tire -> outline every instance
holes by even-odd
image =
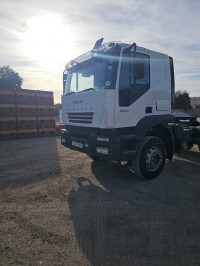
[[[193,144],[188,144],[186,150],[189,151],[193,148]]]
[[[142,177],[146,179],[152,179],[158,176],[162,171],[164,167],[166,158],[166,150],[165,146],[163,142],[160,138],[150,136],[146,136],[143,140],[141,144],[137,158],[133,160],[133,169],[136,175]]]
[[[99,161],[101,160],[96,157],[97,156],[87,154],[87,156],[91,159],[95,161]]]

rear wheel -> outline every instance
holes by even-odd
[[[186,149],[187,150],[189,151],[190,150],[193,148],[193,144],[192,143],[188,143]]]
[[[136,174],[137,175],[142,177],[146,179],[151,179],[157,177],[162,171],[164,167],[166,158],[166,150],[165,146],[163,142],[160,138],[150,136],[146,136],[148,137],[145,137],[141,144],[141,145],[137,158],[133,160],[133,169]]]

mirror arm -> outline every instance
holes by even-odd
[[[124,52],[126,52],[130,53],[130,51],[134,46],[133,57],[134,58],[136,58],[136,43],[134,43],[128,47],[125,49],[124,48]],[[134,83],[133,86],[135,86],[136,80],[135,73],[134,75],[134,81],[133,79]],[[133,63],[134,65],[134,62]],[[131,77],[130,78],[131,80]]]
[[[66,75],[64,70],[63,75],[63,94],[64,96],[65,86],[67,77],[67,73]]]
[[[134,47],[133,58],[136,58],[136,43],[134,43],[128,47],[124,49],[124,52],[128,52],[129,54],[130,57],[130,51],[132,48],[133,47]],[[135,73],[133,73],[134,75],[134,81],[133,79],[134,84],[131,84],[131,75],[130,76],[129,74],[130,80],[131,87],[130,87],[129,89],[128,100],[129,102],[130,100],[130,93],[132,90],[131,88],[132,86],[133,88],[133,91],[136,85],[136,78]],[[131,67],[130,69],[130,74],[131,74]],[[134,65],[134,60],[133,63]]]
[[[134,43],[133,42],[132,47],[134,46],[134,49],[133,58],[136,58],[136,43]],[[136,74],[134,69],[133,68],[134,74],[134,88],[136,85]],[[135,64],[135,59],[133,62],[133,67]]]
[[[131,52],[129,51],[133,48],[131,47],[134,47],[134,55],[136,55],[136,43],[134,43],[128,47],[124,49],[124,52]]]

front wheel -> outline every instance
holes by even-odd
[[[162,171],[164,167],[166,158],[166,150],[165,146],[163,142],[160,138],[150,136],[146,136],[143,140],[141,144],[137,158],[133,160],[133,169],[136,174],[137,175],[142,177],[146,179],[151,179],[157,177]]]

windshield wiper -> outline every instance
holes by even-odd
[[[79,93],[87,91],[94,91],[96,89],[92,88],[90,88],[77,92]]]
[[[68,93],[67,92],[66,96],[73,94],[77,94],[76,93],[72,91]]]

